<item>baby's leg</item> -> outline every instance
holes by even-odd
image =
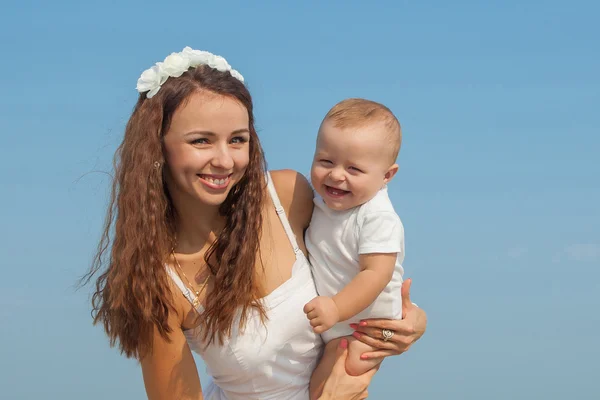
[[[346,370],[349,375],[356,376],[363,374],[380,364],[382,360],[382,358],[362,360],[360,357],[363,353],[376,351],[378,349],[362,342],[353,337],[349,337],[348,354],[346,361]]]

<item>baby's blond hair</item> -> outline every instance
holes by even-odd
[[[355,128],[360,128],[372,124],[381,123],[386,131],[385,136],[389,143],[389,153],[392,165],[396,160],[401,146],[402,136],[400,123],[393,113],[385,106],[376,102],[359,98],[349,98],[338,103],[328,112],[323,121],[331,121],[335,127],[340,129]]]

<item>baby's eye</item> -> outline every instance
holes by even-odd
[[[364,172],[360,169],[356,167],[352,166],[348,169],[361,173],[362,173]]]
[[[332,164],[332,161],[330,160],[324,159],[322,159],[319,161],[325,164]]]

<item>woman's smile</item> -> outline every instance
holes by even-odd
[[[230,179],[233,174],[226,175],[202,174],[197,174],[203,184],[209,188],[219,190],[226,189],[229,185],[231,179]]]

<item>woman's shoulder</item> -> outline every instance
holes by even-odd
[[[282,170],[269,171],[274,185],[283,207],[288,211],[294,202],[303,203],[312,203],[313,197],[313,191],[311,186],[306,177],[297,171],[289,169]]]
[[[311,186],[306,177],[299,172],[289,169],[281,170],[269,171],[278,196],[283,207],[292,225],[296,223],[303,228],[307,227],[311,219],[313,208],[313,200],[314,194]]]

